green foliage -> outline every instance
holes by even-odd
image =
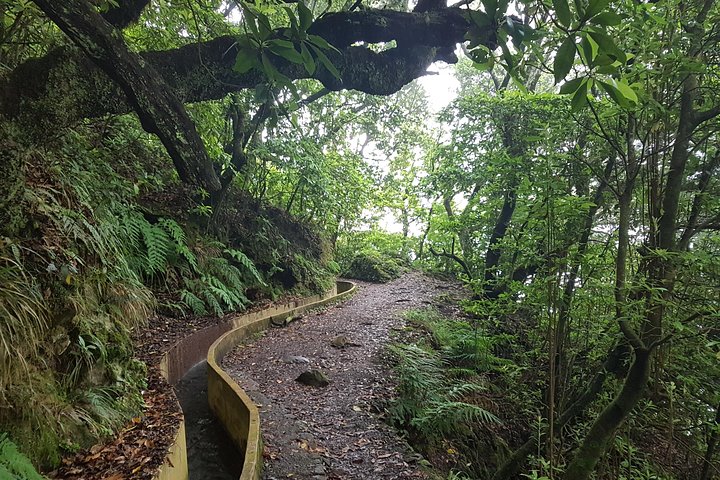
[[[302,65],[311,76],[320,65],[339,80],[340,74],[325,52],[340,52],[319,36],[307,33],[313,22],[313,14],[303,2],[297,2],[297,13],[288,6],[283,7],[282,12],[287,18],[290,27],[284,29],[282,38],[276,38],[271,23],[271,17],[280,13],[279,7],[273,4],[257,5],[247,2],[241,2],[246,34],[237,40],[238,47],[234,68],[238,73],[246,73],[254,68],[259,70],[266,75],[271,85],[286,87],[299,100],[298,91],[290,79],[278,70],[277,59],[282,59],[289,62]],[[270,90],[260,90],[269,94]]]
[[[0,392],[4,391],[8,384],[15,381],[21,381],[28,370],[28,361],[32,362],[38,357],[41,344],[50,324],[50,313],[39,290],[37,282],[21,263],[18,245],[4,244],[0,247],[0,316],[1,320],[0,325]]]
[[[246,287],[241,271],[226,259],[221,257],[212,257],[204,260],[201,264],[200,275],[196,278],[184,278],[185,290],[181,290],[181,297],[196,314],[205,314],[207,311],[205,307],[209,307],[214,314],[220,316],[227,311],[240,310],[250,302],[243,293]],[[202,301],[203,305],[199,306]]]
[[[381,256],[382,254],[372,251],[361,251],[356,254],[349,263],[348,267],[342,271],[342,275],[346,277],[373,282],[379,282],[384,283],[399,277],[403,271],[403,267],[395,259]]]
[[[499,418],[480,405],[482,397],[474,395],[484,390],[483,385],[476,383],[459,383],[457,379],[449,378],[447,372],[450,364],[443,360],[439,352],[416,345],[397,345],[389,347],[397,360],[396,370],[398,381],[398,397],[390,408],[389,412],[394,422],[417,429],[427,440],[438,441],[444,438],[462,436],[480,426],[500,423]]]
[[[406,317],[409,321],[426,329],[431,336],[433,346],[442,353],[443,357],[454,366],[461,368],[471,368],[478,372],[490,371],[506,362],[492,354],[494,347],[501,337],[490,337],[483,334],[479,329],[479,325],[473,325],[466,321],[445,318],[437,310],[429,309],[427,310],[412,310],[406,313]]]
[[[171,287],[168,283],[172,278],[180,277],[183,287],[179,293],[181,301],[195,314],[202,315],[212,312],[216,315],[222,315],[226,312],[243,309],[249,302],[244,293],[248,286],[265,285],[264,280],[252,261],[240,250],[225,247],[222,243],[208,240],[196,246],[197,252],[193,251],[182,228],[178,223],[171,219],[163,218],[152,224],[139,212],[129,212],[123,220],[123,227],[129,240],[127,245],[131,254],[131,266],[148,280]]]
[[[436,310],[414,310],[407,313],[409,320],[431,331],[431,346],[421,343],[392,345],[390,349],[396,361],[397,389],[398,396],[388,410],[392,421],[403,428],[408,429],[432,452],[447,444],[458,445],[461,455],[471,458],[473,454],[465,450],[476,438],[495,435],[488,428],[503,423],[490,409],[493,404],[485,394],[487,388],[481,377],[493,371],[493,365],[489,362],[483,365],[477,364],[469,368],[465,358],[459,358],[455,352],[459,345],[466,345],[473,337],[461,323],[454,327],[454,321],[440,316]],[[475,343],[477,350],[485,348],[485,357],[492,358],[487,350],[490,342]]]
[[[0,433],[0,478],[10,480],[42,480],[44,477],[37,472],[27,457],[17,450],[17,446],[9,439],[5,433]]]

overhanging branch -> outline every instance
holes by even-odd
[[[313,77],[330,90],[353,89],[376,95],[392,94],[414,79],[424,75],[429,65],[446,54],[448,47],[462,42],[469,25],[460,9],[446,9],[439,11],[413,13],[378,10],[333,13],[318,19],[310,31],[321,36],[342,50],[340,54],[332,53],[328,55],[341,74],[339,80],[323,68],[318,68]],[[0,114],[14,118],[23,113],[46,119],[49,124],[67,124],[78,119],[131,112],[123,91],[79,51],[68,48],[55,50],[44,57],[29,61],[19,67],[0,86]],[[139,56],[160,74],[181,102],[188,103],[222,98],[231,92],[254,87],[265,80],[257,69],[241,75],[233,71],[237,47],[235,37],[225,36],[208,41],[160,52],[144,52]],[[301,65],[293,64],[279,57],[273,57],[276,67],[290,79],[311,78]],[[363,45],[351,46],[356,42],[375,43],[396,40],[399,47],[378,53]],[[495,44],[494,28],[488,28],[485,43],[492,48]]]

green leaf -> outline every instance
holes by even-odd
[[[321,49],[311,44],[311,48],[315,53],[318,59],[323,65],[335,78],[339,80],[341,79],[339,71],[337,69],[328,58],[322,51]]]
[[[303,63],[303,59],[301,53],[296,50],[292,42],[286,40],[274,39],[267,42],[267,45],[270,51],[277,55],[286,59],[294,63],[301,64]]]
[[[571,101],[571,108],[573,112],[577,112],[581,110],[588,104],[587,93],[587,81],[583,81],[575,93]]]
[[[340,53],[340,51],[336,48],[327,42],[326,40],[319,36],[315,35],[308,35],[308,39],[309,39],[311,43],[320,48],[327,50],[331,50]]]
[[[266,15],[262,14],[257,14],[258,23],[258,27],[261,39],[263,40],[271,36],[273,32],[270,21]]]
[[[608,11],[595,16],[590,19],[590,23],[605,26],[616,26],[620,24],[622,20],[622,17],[616,13]]]
[[[553,7],[556,13],[558,22],[565,27],[569,27],[572,21],[572,15],[567,0],[553,0]]]
[[[599,53],[603,53],[615,58],[622,63],[626,63],[626,56],[617,46],[612,38],[604,32],[598,30],[594,28],[594,29],[588,32],[592,38],[599,46]]]
[[[626,83],[621,80],[614,81],[615,85],[624,97],[631,102],[637,104],[638,102],[638,98],[636,92]]]
[[[291,30],[295,35],[299,35],[300,33],[297,16],[296,16],[294,11],[288,6],[283,7],[287,15],[291,25]]]
[[[257,51],[250,49],[242,48],[238,50],[235,62],[233,69],[237,72],[241,74],[246,73],[250,70],[257,65]]]
[[[583,0],[574,0],[574,3],[578,17],[582,19],[586,18],[585,17],[584,15],[585,7]]]
[[[309,8],[305,5],[303,1],[298,1],[298,11],[300,23],[300,30],[305,31],[312,25],[313,19],[313,15]]]
[[[304,66],[310,75],[313,75],[316,69],[316,65],[311,53],[307,47],[306,47],[304,41],[301,45],[301,54]]]
[[[576,92],[579,87],[586,78],[579,77],[572,80],[565,82],[561,87],[559,93],[562,94],[568,94]]]
[[[610,2],[610,0],[590,0],[587,9],[584,14],[583,19],[584,20],[591,18],[600,13],[605,9]]]
[[[556,84],[566,77],[573,65],[576,51],[575,40],[574,36],[570,36],[564,40],[557,52],[554,61],[553,66],[555,81]]]
[[[598,82],[612,100],[617,104],[628,109],[638,102],[636,93],[624,82],[613,80],[610,82],[602,81],[598,80]]]
[[[277,80],[281,75],[280,73],[271,62],[268,56],[263,52],[261,55],[263,70],[270,80]]]
[[[257,27],[257,17],[254,12],[247,8],[243,8],[243,16],[245,19],[244,23],[250,31],[250,34],[256,37],[261,37]]]
[[[580,44],[581,48],[581,52],[585,62],[588,65],[592,65],[594,61],[598,54],[599,48],[598,44],[587,34],[583,36]]]

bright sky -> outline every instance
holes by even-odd
[[[437,74],[427,75],[417,80],[424,88],[428,96],[429,106],[433,114],[436,113],[450,103],[457,95],[459,84],[453,73],[453,67],[442,62],[436,62],[427,70],[431,72],[437,72]]]

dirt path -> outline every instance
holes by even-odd
[[[357,294],[350,300],[321,314],[311,314],[285,328],[269,330],[263,337],[236,349],[224,359],[223,366],[251,396],[260,407],[262,431],[265,448],[265,479],[420,479],[428,477],[417,464],[417,457],[398,436],[376,413],[392,394],[393,382],[390,368],[384,360],[385,347],[394,331],[403,328],[402,311],[429,305],[434,297],[454,291],[453,285],[412,272],[402,278],[385,285],[360,283]],[[322,388],[309,387],[295,381],[299,374],[311,368],[320,369],[330,380],[329,386]],[[330,344],[341,334],[357,345],[338,349]]]

